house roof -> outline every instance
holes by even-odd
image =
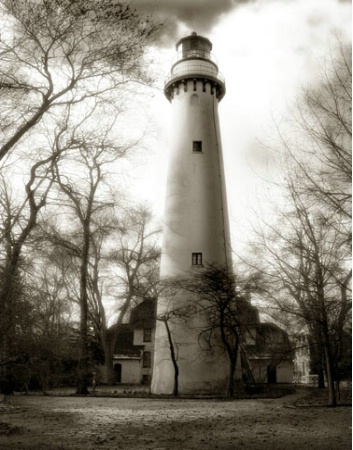
[[[130,322],[130,326],[134,328],[154,328],[156,319],[156,298],[148,298],[138,305],[131,311]]]
[[[118,331],[116,345],[114,349],[114,354],[117,355],[129,357],[139,357],[144,347],[143,345],[134,345],[134,329],[141,328],[155,328],[155,310],[156,300],[154,299],[148,298],[132,309],[129,323],[120,325]]]
[[[114,354],[118,354],[128,356],[140,356],[140,351],[144,346],[137,346],[133,344],[133,338],[134,334],[133,332],[133,328],[131,328],[130,324],[121,324],[118,331],[116,345],[114,349]]]
[[[247,346],[247,352],[250,356],[263,357],[269,355],[273,355],[270,357],[276,357],[282,359],[293,359],[293,350],[289,340],[288,334],[278,326],[272,323],[264,322],[266,323],[259,323],[254,325],[249,328],[249,332],[255,337],[255,345]]]

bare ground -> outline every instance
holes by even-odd
[[[41,396],[18,396],[8,397],[0,406],[0,449],[13,450],[57,450],[61,449],[80,450],[161,450],[192,449],[212,450],[249,449],[254,450],[321,449],[343,450],[351,449],[351,408],[347,407],[329,408],[315,405],[305,402],[306,391],[299,391],[295,394],[277,399],[260,399],[227,401],[217,400],[205,400],[99,397]]]

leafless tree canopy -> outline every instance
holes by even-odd
[[[286,169],[283,186],[286,203],[274,211],[279,220],[261,224],[254,252],[256,259],[251,265],[258,273],[263,294],[272,306],[272,314],[279,322],[284,318],[290,318],[293,335],[300,330],[309,336],[312,367],[319,375],[322,384],[325,372],[329,390],[329,404],[336,405],[334,381],[338,379],[338,369],[344,351],[343,344],[346,334],[350,332],[351,295],[350,282],[352,273],[349,266],[351,234],[351,55],[350,48],[340,47],[340,52],[326,68],[318,88],[306,90],[297,103],[294,113],[295,131],[290,137],[281,136],[282,147]]]
[[[140,16],[125,3],[113,1],[31,0],[1,0],[0,5],[1,22],[0,51],[2,62],[0,73],[0,152],[1,168],[0,205],[1,209],[0,260],[1,279],[0,288],[1,329],[6,331],[2,337],[0,353],[3,370],[1,378],[11,391],[12,368],[8,365],[22,353],[33,354],[30,349],[12,345],[15,338],[20,342],[22,334],[18,321],[19,311],[30,310],[36,299],[44,296],[37,293],[39,280],[44,280],[54,310],[64,299],[63,289],[59,297],[53,294],[57,278],[42,274],[45,261],[56,267],[65,278],[65,296],[68,301],[78,301],[81,309],[80,356],[77,352],[71,357],[85,361],[90,338],[89,307],[92,292],[93,254],[99,254],[99,237],[106,236],[119,226],[108,217],[119,204],[113,176],[118,164],[139,144],[139,138],[126,139],[123,130],[125,102],[132,94],[131,86],[148,85],[152,82],[144,61],[146,45],[153,37],[156,28],[147,17]],[[71,324],[71,338],[77,340],[74,321],[65,307],[66,320],[60,320],[59,328],[67,322]],[[47,250],[53,246],[58,249],[57,258],[48,256]],[[81,385],[78,390],[83,393],[87,391],[87,381],[81,376]],[[136,135],[143,135],[144,130],[136,130]],[[47,324],[57,316],[53,313]],[[64,270],[70,266],[70,275]],[[79,288],[70,291],[69,287]]]
[[[41,1],[25,0],[21,1],[3,0],[0,5],[3,17],[0,41],[0,52],[3,61],[0,73],[1,96],[2,106],[0,115],[2,136],[0,154],[0,160],[51,111],[58,114],[62,106],[84,102],[99,96],[108,96],[112,91],[129,80],[146,83],[150,81],[142,63],[142,59],[146,42],[152,37],[155,28],[148,19],[140,17],[126,4],[109,0],[104,0],[98,3],[94,1],[66,0]]]

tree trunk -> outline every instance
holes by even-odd
[[[169,325],[167,319],[163,319],[166,328],[168,339],[171,356],[172,364],[173,362],[174,372],[174,377],[173,396],[176,397],[179,395],[178,379],[179,375],[179,368],[177,362],[177,358],[173,341]]]
[[[229,376],[227,390],[226,397],[229,398],[234,398],[235,391],[234,388],[234,379],[236,367],[236,359],[232,358],[229,365]]]
[[[325,389],[324,369],[322,366],[318,368],[318,388],[321,389]]]
[[[115,377],[113,365],[113,354],[114,352],[112,346],[107,343],[103,343],[104,361],[104,363],[102,371],[102,383],[107,384],[111,384],[115,382]]]
[[[89,252],[89,227],[84,227],[84,237],[80,275],[80,351],[78,364],[77,385],[77,389],[76,393],[79,395],[86,395],[89,393],[88,388],[89,379],[88,368],[88,309],[87,286],[87,276]]]
[[[333,368],[331,351],[328,332],[326,323],[323,326],[324,350],[325,354],[326,370],[328,390],[329,402],[329,406],[336,407],[337,403],[335,387],[333,373]]]
[[[16,323],[15,322],[15,317],[19,312],[16,307],[17,297],[16,287],[18,284],[18,265],[22,246],[18,245],[15,245],[11,254],[7,259],[5,269],[3,275],[3,280],[0,295],[0,315],[1,313],[0,326],[2,335],[0,352],[1,370],[0,374],[1,382],[0,392],[8,394],[13,393],[14,389],[12,377],[12,368],[9,369],[9,361],[16,356],[13,350]]]

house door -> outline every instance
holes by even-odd
[[[119,383],[121,383],[122,367],[120,363],[117,363],[115,364],[114,365],[115,381]]]
[[[270,365],[269,367],[268,365],[267,372],[268,384],[273,384],[277,383],[277,377],[276,370],[276,366]]]

